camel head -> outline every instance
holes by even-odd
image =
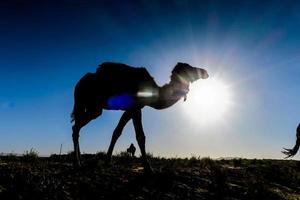
[[[191,83],[199,79],[205,79],[209,77],[209,76],[206,70],[205,69],[193,67],[186,63],[180,63],[179,61],[172,71],[171,80],[174,81],[178,81],[182,82]]]

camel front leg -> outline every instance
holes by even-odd
[[[146,138],[144,132],[142,124],[142,114],[140,109],[138,110],[136,110],[133,115],[133,122],[136,134],[136,138],[141,151],[142,159],[144,167],[145,174],[146,173],[152,173],[152,170],[150,165],[147,159],[147,157],[145,147],[145,142]]]
[[[118,124],[113,133],[109,148],[108,147],[107,156],[107,163],[109,163],[111,162],[111,158],[113,151],[115,145],[118,139],[122,133],[123,129],[127,123],[132,117],[132,115],[131,111],[125,111],[120,119],[120,120]]]

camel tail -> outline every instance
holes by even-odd
[[[74,122],[75,120],[75,123],[77,118],[78,120],[78,117],[84,113],[85,107],[81,102],[82,102],[79,95],[78,95],[76,91],[75,90],[74,101],[74,105],[73,110],[71,114],[71,122]]]
[[[77,97],[76,92],[77,94],[76,89],[77,85],[76,85],[74,93],[74,104],[73,109],[70,116],[71,118],[71,122],[72,124],[75,120],[77,116],[79,111],[78,98],[77,99],[76,95]]]
[[[72,112],[71,115],[71,123],[75,121],[75,111],[74,110],[75,110],[74,108]]]
[[[75,121],[77,113],[78,113],[78,106],[75,101],[74,104],[73,110],[71,114],[71,123]]]
[[[77,120],[79,116],[84,112],[85,108],[82,104],[81,102],[82,102],[81,98],[80,93],[78,90],[78,84],[75,88],[74,95],[74,103],[73,110],[71,114],[71,123],[74,122],[76,122],[76,118]]]

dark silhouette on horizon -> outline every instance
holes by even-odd
[[[131,157],[135,157],[135,153],[136,149],[134,145],[133,144],[132,142],[129,148],[127,148],[127,152]]]
[[[281,152],[286,155],[287,155],[286,159],[287,158],[295,156],[299,149],[300,143],[300,123],[299,123],[297,128],[296,131],[296,142],[295,146],[291,149],[283,148],[285,149]]]
[[[152,171],[146,156],[145,145],[145,136],[142,124],[142,114],[141,109],[147,105],[155,109],[164,109],[170,107],[182,98],[186,99],[186,96],[189,91],[189,84],[201,78],[204,79],[208,78],[208,74],[206,70],[199,68],[193,67],[186,63],[177,63],[172,72],[169,83],[161,87],[157,85],[153,78],[144,67],[137,68],[120,63],[106,62],[101,64],[95,73],[88,73],[81,78],[75,87],[74,96],[74,106],[72,114],[72,120],[74,124],[72,128],[73,132],[74,154],[75,158],[74,163],[77,167],[81,165],[80,160],[79,133],[81,128],[101,115],[103,109],[112,110],[121,110],[125,111],[113,133],[110,145],[107,152],[107,162],[110,163],[112,154],[115,144],[127,122],[132,119],[135,130],[137,140],[141,153],[145,173]]]

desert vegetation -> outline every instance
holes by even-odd
[[[105,165],[105,154],[101,152],[94,154],[82,154],[82,168],[74,169],[72,165],[73,153],[62,155],[52,155],[48,157],[38,157],[38,152],[33,149],[19,156],[13,154],[0,156],[0,199],[64,199],[68,200],[83,199],[157,199],[161,200],[178,199],[289,199],[295,200],[300,199],[300,161],[288,160],[232,159],[221,159],[215,160],[208,158],[202,158],[194,156],[190,158],[171,158],[153,157],[150,153],[149,158],[155,172],[151,176],[143,174],[143,168],[138,158],[131,157],[125,151],[114,156],[112,165]]]

